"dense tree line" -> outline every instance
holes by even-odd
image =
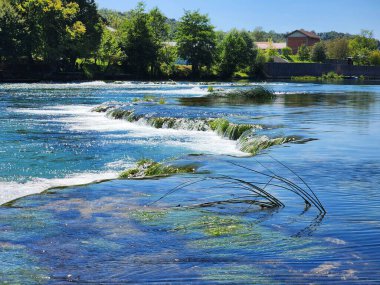
[[[202,14],[198,11],[185,11],[183,16],[178,20],[169,19],[157,8],[147,11],[143,3],[139,3],[135,9],[124,13],[107,10],[98,10],[94,0],[0,0],[0,62],[33,66],[41,63],[50,71],[80,71],[89,76],[96,74],[125,74],[140,78],[178,77],[189,76],[196,78],[203,76],[229,78],[233,76],[261,76],[264,63],[272,60],[274,56],[281,56],[290,60],[322,62],[328,59],[344,59],[351,56],[356,64],[379,64],[378,42],[368,30],[357,36],[332,32],[324,33],[324,41],[311,48],[302,45],[297,55],[293,55],[289,48],[282,49],[280,55],[276,49],[258,50],[254,43],[261,41],[277,42],[285,40],[285,34],[278,34],[273,31],[265,32],[261,27],[251,31],[241,31],[234,29],[228,32],[216,31],[207,15]]]
[[[92,0],[78,0],[71,2],[64,0],[29,0],[25,1],[17,0],[0,0],[0,36],[1,40],[0,53],[1,60],[15,60],[26,59],[31,65],[38,60],[50,65],[53,69],[60,63],[64,63],[70,66],[74,66],[77,59],[91,56],[98,48],[102,34],[102,26],[95,2]]]

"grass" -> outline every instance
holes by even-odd
[[[342,80],[345,78],[341,75],[339,75],[336,73],[331,71],[331,72],[326,73],[328,74],[323,74],[321,78],[324,81],[337,81]]]
[[[319,77],[315,76],[292,76],[291,79],[293,81],[304,81],[306,82],[311,81],[309,82],[319,81],[320,79]]]
[[[196,170],[194,166],[178,166],[178,167],[167,165],[160,163],[148,159],[144,159],[137,162],[136,167],[127,170],[123,172],[119,175],[119,178],[124,179],[137,179],[153,177],[159,177],[185,173],[194,173]]]
[[[315,76],[292,76],[291,79],[293,81],[339,81],[344,79],[344,77],[343,75],[339,75],[336,73],[332,71],[326,74],[322,74],[322,76],[321,77]]]

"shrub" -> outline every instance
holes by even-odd
[[[310,49],[305,45],[301,45],[298,50],[298,56],[299,60],[304,61],[308,61],[310,58]]]
[[[322,62],[326,60],[326,49],[324,43],[320,42],[316,44],[315,44],[312,49],[311,56],[311,60],[315,62]]]
[[[282,55],[286,57],[287,59],[292,53],[292,49],[288,47],[286,47],[282,49]]]
[[[374,50],[376,51],[372,51],[370,55],[370,61],[371,65],[380,65],[380,50]]]

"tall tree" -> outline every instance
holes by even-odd
[[[103,33],[101,42],[97,53],[97,57],[103,62],[105,63],[105,67],[104,71],[107,72],[110,66],[113,64],[120,62],[124,60],[125,56],[119,45],[116,37],[115,32],[109,31],[105,26]]]
[[[21,42],[22,36],[22,20],[14,8],[11,4],[9,0],[0,0],[0,60],[7,60],[16,58],[21,52],[21,48],[22,46]]]
[[[25,0],[27,1],[15,0],[18,2],[16,6],[19,13],[24,21],[25,40],[26,52],[30,60],[34,58],[42,59],[48,63],[53,63],[64,56],[63,50],[65,49],[67,39],[79,36],[87,31],[81,22],[74,19],[79,11],[79,5],[74,2],[65,3],[60,0]]]
[[[361,65],[369,65],[370,63],[370,56],[372,51],[377,50],[378,46],[378,44],[377,40],[373,38],[373,32],[371,31],[366,30],[362,30],[361,34],[356,36],[352,39],[349,42],[350,53],[353,58],[355,63]]]
[[[252,39],[248,33],[244,31],[240,32],[236,30],[232,30],[232,31],[228,33],[221,43],[219,48],[220,52],[220,68],[221,76],[225,78],[231,77],[235,71],[240,68],[241,69],[248,67],[251,71],[253,67],[256,56],[256,50]]]
[[[85,32],[78,35],[79,34],[72,36],[71,34],[70,40],[67,45],[66,52],[68,58],[69,56],[73,64],[77,58],[88,58],[92,56],[97,50],[100,44],[102,36],[103,28],[103,24],[99,15],[95,1],[96,0],[64,0],[66,3],[73,2],[77,3],[79,7],[79,11],[78,12],[73,19],[75,23],[81,23],[85,29]]]
[[[220,67],[221,76],[225,78],[230,78],[240,65],[241,66],[244,62],[243,55],[246,49],[247,49],[247,45],[244,39],[240,33],[236,30],[231,30],[233,31],[229,32],[222,42],[221,44]]]
[[[154,53],[152,57],[151,68],[151,76],[157,76],[160,71],[160,65],[168,59],[166,51],[166,47],[164,43],[168,38],[169,29],[168,20],[166,16],[162,14],[162,13],[158,8],[154,8],[149,12],[148,17],[148,25],[150,29],[153,43],[153,47],[152,52]]]
[[[311,52],[311,60],[315,62],[322,62],[326,60],[326,50],[325,46],[323,42],[319,42],[314,45]]]
[[[148,25],[149,21],[149,17],[147,13],[145,13],[145,6],[141,1],[136,8],[130,12],[130,17],[122,26],[121,46],[127,57],[126,65],[129,72],[133,73],[139,77],[145,77],[148,73],[149,67],[156,57],[155,50],[155,44],[152,32]]]
[[[340,38],[338,39],[332,40],[327,42],[326,44],[327,54],[328,58],[333,59],[337,59],[341,60],[346,59],[349,55],[349,40],[346,38]]]
[[[310,59],[310,49],[305,45],[301,45],[298,50],[298,56],[299,60],[304,61],[306,61]]]
[[[200,73],[200,67],[205,66],[210,67],[214,59],[216,48],[216,44],[214,28],[210,23],[208,16],[200,14],[199,11],[185,11],[184,15],[179,22],[177,34],[178,53],[180,57],[188,61],[192,66],[192,73],[195,78],[199,77]]]

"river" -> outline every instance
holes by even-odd
[[[20,84],[0,84],[0,205],[0,283],[8,284],[123,283],[193,283],[322,284],[340,282],[347,284],[374,284],[380,281],[380,192],[378,188],[380,180],[380,84],[329,84],[276,82],[243,84],[235,83],[213,83],[213,88],[231,92],[263,86],[276,94],[276,99],[259,102],[242,102],[210,99],[207,83],[100,82],[66,84],[50,83]],[[247,193],[217,180],[201,180],[206,177],[219,177],[223,176],[266,184],[267,189],[283,203],[284,207],[260,208],[244,203],[217,204],[210,207],[194,207],[190,206],[220,199],[243,199]],[[122,180],[117,177],[122,171],[134,166],[141,158],[180,165],[194,165],[197,173],[152,179]],[[327,213],[320,212],[315,205],[308,207],[300,197],[265,180],[261,173],[274,173],[314,191]],[[211,127],[216,118],[223,118],[231,125],[250,125],[255,133],[249,137],[250,148],[243,147],[241,134],[220,132]],[[266,148],[257,148],[257,141],[282,140]],[[169,191],[196,179],[200,181],[166,195]]]

